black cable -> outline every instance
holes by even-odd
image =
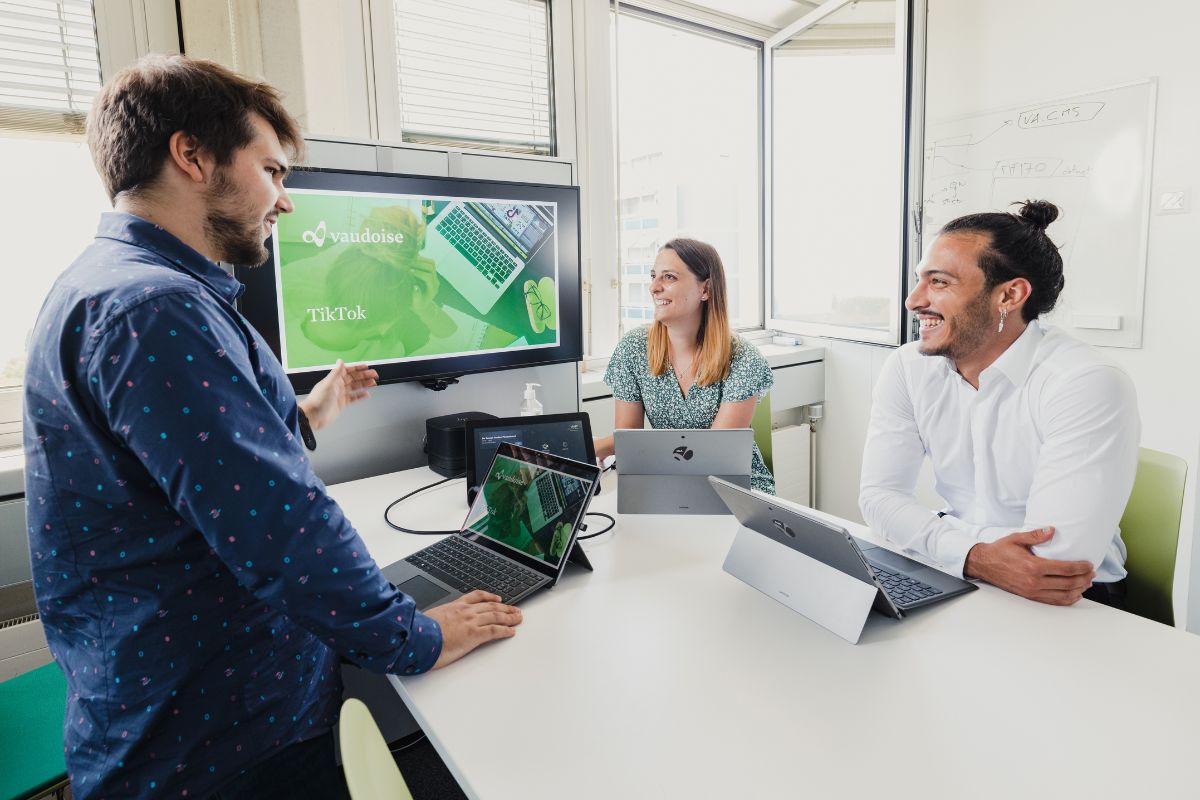
[[[387,517],[392,508],[419,493],[465,476],[465,474],[448,477],[430,484],[419,487],[389,504],[386,508],[383,516],[385,523],[395,530],[416,535],[448,535],[460,533],[460,529],[450,530],[426,530],[410,529],[394,523]],[[616,521],[612,516],[602,512],[589,511],[584,515],[601,517],[609,521],[609,525],[602,530],[577,537],[579,541],[594,538],[610,531],[615,527]]]
[[[418,731],[389,744],[389,750],[393,755],[401,753],[413,748],[427,741],[427,737],[422,731]]]
[[[420,530],[410,529],[397,525],[390,521],[388,515],[393,507],[419,493],[451,481],[465,477],[465,473],[445,478],[412,491],[388,505],[383,515],[385,523],[397,531],[419,535],[440,535],[457,534],[461,530]]]
[[[616,522],[614,518],[606,513],[589,511],[584,516],[595,516],[604,518],[608,520],[610,524],[605,528],[597,532],[577,537],[578,541],[594,538],[610,531],[615,527]]]

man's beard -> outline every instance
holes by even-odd
[[[220,261],[240,266],[252,267],[260,265],[266,261],[268,254],[262,234],[264,219],[251,204],[243,200],[223,168],[217,168],[212,185],[207,192],[208,206],[204,221],[206,235]]]
[[[943,321],[942,326],[950,326],[946,343],[934,350],[919,349],[922,354],[928,356],[943,356],[957,360],[972,353],[984,345],[989,337],[993,324],[990,311],[990,298],[989,293],[985,288],[952,320]]]

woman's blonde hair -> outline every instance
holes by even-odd
[[[713,246],[693,239],[676,238],[667,242],[661,250],[672,250],[699,281],[709,281],[708,300],[703,301],[700,324],[696,340],[698,347],[695,381],[698,386],[707,386],[722,381],[728,376],[735,346],[729,319],[725,271],[719,255]],[[648,330],[648,361],[652,375],[659,376],[667,371],[669,364],[667,329],[661,322],[654,321]]]

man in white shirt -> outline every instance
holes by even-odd
[[[975,214],[952,221],[940,231],[918,270],[918,283],[905,302],[920,322],[920,340],[901,347],[888,359],[877,383],[862,467],[860,508],[874,532],[965,577],[982,579],[1025,598],[1067,606],[1084,597],[1120,607],[1123,603],[1126,552],[1117,527],[1131,491],[1137,464],[1140,427],[1133,384],[1121,370],[1103,361],[1093,349],[1056,329],[1041,326],[1037,318],[1052,308],[1063,286],[1062,258],[1044,230],[1059,212],[1050,202],[1028,202],[1018,213]],[[936,515],[915,500],[915,483],[926,455],[933,464],[936,490],[949,506]]]

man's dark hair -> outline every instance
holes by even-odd
[[[1059,208],[1050,202],[1027,200],[1016,214],[999,212],[971,214],[952,220],[939,231],[939,236],[954,233],[976,233],[988,236],[989,241],[979,258],[979,265],[985,276],[987,290],[1003,282],[1019,277],[1027,279],[1033,290],[1022,308],[1022,318],[1027,322],[1051,311],[1064,286],[1063,263],[1059,249],[1046,234],[1046,228],[1059,216]]]
[[[236,151],[246,146],[255,137],[250,114],[258,114],[272,126],[282,145],[295,156],[303,149],[303,136],[295,119],[284,109],[280,93],[268,84],[245,78],[214,62],[180,56],[149,55],[112,77],[103,87],[90,112],[87,125],[87,138],[95,165],[102,178],[111,201],[124,192],[137,193],[150,188],[158,179],[168,154],[170,137],[179,130],[195,138],[200,147],[223,167],[231,162]]]

